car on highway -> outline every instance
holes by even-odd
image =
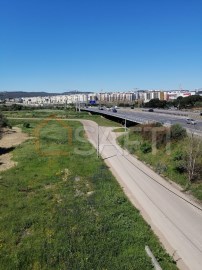
[[[154,112],[154,110],[153,109],[149,109],[148,112]]]
[[[115,109],[115,108],[111,111],[115,113],[118,111]]]
[[[196,123],[196,121],[194,119],[188,118],[186,120],[187,125],[188,124],[190,124],[195,125]]]

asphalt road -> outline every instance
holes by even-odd
[[[111,111],[107,111],[106,109],[102,110],[100,110],[97,108],[88,108],[87,111],[97,112],[101,114],[104,114],[111,115],[125,119],[126,118],[130,119],[131,121],[144,122],[148,121],[150,122],[154,121],[164,123],[162,124],[170,125],[178,123],[180,124],[187,129],[192,132],[197,132],[197,133],[202,135],[202,117],[196,114],[192,114],[188,117],[196,119],[197,124],[196,125],[188,124],[186,122],[186,117],[187,119],[186,113],[182,112],[183,115],[175,115],[176,112],[173,112],[173,116],[172,114],[169,113],[172,113],[170,110],[168,114],[162,112],[164,111],[160,110],[156,112],[149,112],[137,110],[127,109],[118,109],[116,113],[114,113]]]
[[[177,188],[169,183],[126,151],[124,151],[116,144],[116,133],[112,132],[112,128],[98,127],[96,123],[86,120],[82,120],[88,139],[96,148],[98,144],[98,129],[99,131],[99,138],[100,154],[110,168],[131,201],[141,212],[144,217],[158,236],[168,251],[174,258],[177,262],[179,269],[202,270],[202,207],[194,202]]]

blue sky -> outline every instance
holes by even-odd
[[[0,0],[0,91],[42,91],[59,92],[71,90],[90,91],[131,90],[135,88],[144,89],[193,89],[202,87],[202,0],[160,0],[107,0],[54,0]]]

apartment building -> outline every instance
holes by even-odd
[[[151,99],[155,99],[157,98],[161,100],[172,100],[176,99],[180,96],[184,97],[194,95],[199,92],[194,91],[182,90],[161,91],[159,90],[137,90],[139,91],[116,92],[92,93],[78,93],[67,95],[59,95],[40,97],[42,96],[34,97],[25,97],[21,99],[21,102],[26,105],[38,105],[42,106],[49,105],[58,105],[82,103],[86,104],[92,102],[97,103],[95,102],[112,103],[131,103],[135,101],[135,100],[141,103],[149,102]]]
[[[148,102],[152,99],[155,99],[164,100],[164,92],[162,91],[148,91],[144,93],[143,94],[143,98],[144,102]]]

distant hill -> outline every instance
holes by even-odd
[[[62,93],[56,93],[40,92],[29,92],[17,91],[9,92],[3,91],[5,92],[0,92],[0,99],[16,98],[29,97],[46,96],[64,95],[79,94],[87,94],[92,92],[71,91]]]

